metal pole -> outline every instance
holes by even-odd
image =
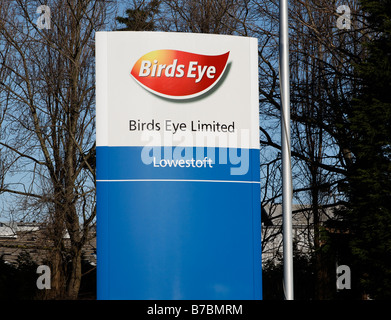
[[[283,250],[284,272],[284,288],[286,300],[293,300],[293,259],[292,236],[292,181],[291,158],[290,125],[290,112],[289,59],[289,45],[288,22],[288,0],[280,0],[280,31],[279,42],[280,64],[280,77],[281,99],[281,130],[282,164],[282,174],[283,188],[282,192],[283,228]]]

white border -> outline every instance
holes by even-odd
[[[239,183],[260,184],[260,181],[242,181],[222,180],[212,180],[182,179],[114,179],[112,180],[96,180],[96,182],[216,182]]]

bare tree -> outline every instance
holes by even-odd
[[[291,3],[289,12],[290,40],[292,147],[293,188],[295,202],[303,204],[303,209],[296,212],[306,215],[308,223],[307,231],[310,251],[314,254],[317,279],[316,295],[318,299],[330,298],[330,292],[327,288],[333,276],[327,274],[325,257],[323,247],[327,239],[322,238],[323,222],[331,218],[327,213],[329,208],[336,207],[344,203],[345,199],[338,193],[338,188],[345,180],[348,167],[351,161],[351,154],[347,147],[346,141],[350,139],[349,133],[344,125],[346,108],[358,87],[358,83],[355,77],[353,64],[361,59],[365,53],[361,44],[362,38],[366,36],[364,25],[358,6],[358,1],[332,2],[320,0],[304,0]],[[280,117],[278,68],[277,54],[271,55],[272,48],[265,47],[260,56],[262,70],[268,77],[260,77],[261,104],[260,108],[261,118],[268,124],[264,128],[261,122],[261,144],[266,148],[280,150],[278,121]],[[259,29],[260,34],[271,34],[270,41],[276,46],[278,31],[278,2],[257,1],[259,14],[270,23]],[[337,22],[341,13],[336,9],[343,4],[350,9],[349,27],[338,28]]]
[[[12,165],[20,174],[19,184],[2,184],[2,191],[18,196],[25,217],[31,219],[31,215],[46,225],[48,245],[51,249],[48,257],[52,273],[52,288],[49,293],[49,298],[77,298],[81,279],[81,260],[82,248],[88,239],[90,229],[95,220],[95,168],[91,166],[91,159],[94,155],[95,127],[94,32],[104,26],[106,15],[106,2],[97,0],[67,1],[51,1],[45,2],[46,7],[39,7],[43,4],[39,1],[15,0],[1,6],[0,46],[7,49],[1,56],[1,64],[6,76],[1,83],[0,89],[8,93],[8,108],[4,115],[3,127],[6,127],[1,140],[1,146],[12,159]],[[46,22],[39,24],[37,10],[38,6],[45,15]],[[65,236],[69,236],[69,245],[66,240]]]
[[[251,22],[250,8],[250,1],[216,0],[203,0],[199,1],[189,0],[172,0],[168,1],[162,0],[161,12],[166,18],[161,20],[160,29],[165,30],[184,32],[206,33],[225,34],[247,34],[247,25]]]

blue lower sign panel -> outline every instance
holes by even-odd
[[[257,178],[259,174],[259,150],[242,151],[238,153],[252,155],[246,160],[249,169],[246,175],[234,176],[228,173],[236,166],[229,163],[220,164],[215,162],[216,158],[210,158],[210,165],[204,161],[205,157],[193,159],[201,168],[195,167],[193,171],[186,167],[186,159],[173,157],[169,160],[184,163],[184,167],[172,167],[154,168],[154,163],[143,165],[140,156],[128,157],[134,152],[140,151],[139,148],[123,148],[98,147],[98,177],[97,181],[98,215],[98,298],[105,299],[261,299],[260,187]],[[162,170],[153,178],[149,170]],[[197,177],[195,170],[211,171],[202,173]],[[115,166],[126,162],[130,165]]]

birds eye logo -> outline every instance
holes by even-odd
[[[157,50],[148,53],[139,58],[132,68],[131,75],[140,85],[149,91],[163,97],[174,99],[187,99],[199,96],[207,92],[218,83],[224,73],[228,63],[229,52],[219,55],[204,55],[176,50]]]

